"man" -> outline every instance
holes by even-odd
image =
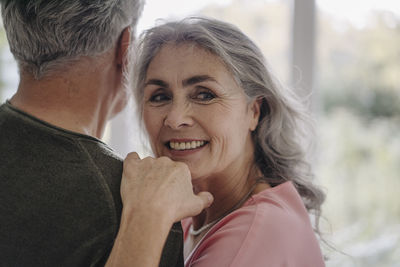
[[[135,153],[129,155],[124,168],[130,169],[129,174],[124,174],[121,183],[122,161],[100,140],[107,121],[124,108],[129,92],[125,85],[130,74],[127,62],[136,24],[144,3],[139,0],[71,0],[67,1],[51,0],[1,0],[3,22],[11,50],[19,66],[20,82],[16,94],[0,108],[0,266],[114,266],[158,266],[182,266],[182,230],[176,221],[198,213],[212,202],[212,197],[205,192],[195,196],[192,191],[189,172],[186,166],[165,158],[140,160]]]

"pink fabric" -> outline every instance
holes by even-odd
[[[185,266],[206,267],[257,267],[261,266],[276,267],[316,267],[325,266],[319,245],[312,228],[308,214],[299,195],[291,182],[287,182],[278,186],[267,189],[253,196],[239,209],[228,215],[212,227],[185,261]],[[193,219],[189,218],[182,221],[185,240]]]

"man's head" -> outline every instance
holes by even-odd
[[[143,0],[70,0],[66,1],[54,0],[1,0],[3,21],[11,51],[18,63],[21,71],[30,73],[37,79],[82,56],[95,56],[107,51],[115,45],[121,33],[126,27],[130,27],[133,33],[143,6]]]

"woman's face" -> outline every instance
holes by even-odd
[[[243,91],[237,84],[231,74],[216,56],[194,45],[186,44],[179,45],[164,45],[153,59],[148,67],[144,89],[143,110],[143,117],[153,151],[156,156],[167,156],[174,160],[186,163],[189,167],[194,180],[208,177],[240,169],[251,164],[253,157],[253,144],[250,132],[255,129],[258,123],[259,107],[256,101],[249,103]]]

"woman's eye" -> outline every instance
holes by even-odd
[[[157,103],[166,101],[170,100],[170,98],[167,94],[163,93],[158,93],[153,95],[152,95],[149,100],[150,102],[154,102]]]
[[[202,91],[204,92],[199,92],[195,97],[195,99],[203,101],[209,101],[215,98],[216,96],[212,92]]]

